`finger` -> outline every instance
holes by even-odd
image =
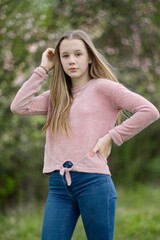
[[[46,51],[47,52],[51,52],[53,55],[55,53],[55,49],[51,48],[47,48]]]
[[[91,152],[92,155],[94,156],[96,153],[96,151],[97,153],[99,149],[99,145],[97,143]]]
[[[51,48],[48,48],[43,52],[45,55],[49,53],[54,55],[55,53],[55,49]]]
[[[49,50],[55,52],[55,49],[53,48],[49,48],[51,47],[47,48],[47,50]]]
[[[54,55],[50,50],[47,54],[47,56],[49,59],[53,59]]]
[[[53,58],[55,54],[55,50],[53,49],[48,49],[47,52],[47,57],[51,59]]]

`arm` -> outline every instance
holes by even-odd
[[[49,96],[49,92],[42,93],[40,96],[35,97],[35,95],[41,88],[41,86],[44,81],[44,80],[48,78],[47,74],[42,70],[40,68],[36,68],[31,76],[28,81],[25,82],[17,93],[12,103],[11,104],[11,111],[17,114],[22,115],[31,115],[46,114],[47,110]]]
[[[114,107],[118,109],[116,110],[120,110],[124,109],[129,111],[133,113],[133,116],[124,121],[119,125],[110,130],[107,134],[98,140],[93,150],[92,154],[94,155],[97,151],[104,157],[108,157],[111,151],[112,140],[118,145],[120,145],[125,141],[129,139],[134,136],[159,118],[159,113],[155,106],[143,97],[137,94],[130,91],[122,85],[118,84],[114,93]]]
[[[41,89],[42,84],[48,77],[48,76],[47,72],[51,70],[53,68],[54,64],[53,58],[54,56],[54,49],[49,48],[43,53],[41,63],[41,67],[35,69],[29,80],[24,83],[16,95],[11,105],[11,111],[18,114],[23,115],[31,115],[46,114],[48,109],[49,93],[49,91],[45,92],[40,95],[36,97],[35,98],[35,94]]]
[[[131,138],[148,126],[159,118],[159,113],[155,106],[153,104],[143,97],[135,93],[130,91],[122,85],[118,84],[118,85],[115,92],[114,99],[115,105],[119,110],[124,109],[134,114],[131,117],[124,121],[119,125],[110,130],[109,133],[110,136],[117,145],[120,145],[125,141]]]

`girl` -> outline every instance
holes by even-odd
[[[116,193],[107,162],[107,158],[110,154],[112,142],[118,145],[129,139],[160,117],[158,111],[151,103],[141,96],[130,91],[118,82],[105,59],[100,54],[96,49],[87,34],[80,30],[75,30],[64,34],[59,41],[55,49],[49,48],[43,53],[40,66],[36,68],[27,82],[25,82],[17,94],[11,105],[12,112],[22,115],[47,115],[47,120],[44,128],[46,132],[46,140],[43,172],[49,176],[49,191],[46,203],[42,233],[42,240],[70,240],[72,236],[78,217],[81,215],[87,237],[90,240],[112,240],[114,233],[114,222],[116,202]],[[34,96],[41,88],[42,83],[48,78],[48,73],[53,69],[53,74],[50,91],[45,92],[38,96]],[[122,109],[132,112],[132,116],[118,125],[116,123]]]

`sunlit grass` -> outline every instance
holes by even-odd
[[[118,188],[117,212],[116,216],[115,233],[115,240],[160,240],[160,213],[159,209],[160,199],[160,190],[158,187],[146,186],[142,186],[134,187],[129,189],[123,188]],[[0,214],[0,240],[40,240],[41,228],[43,213],[43,206],[40,204],[33,204],[33,203],[26,206],[22,206],[13,210],[8,212],[5,216]],[[75,231],[72,240],[86,240],[86,239],[82,223],[80,218]]]

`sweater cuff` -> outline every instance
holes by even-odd
[[[115,144],[119,146],[123,144],[123,142],[121,136],[113,129],[112,129],[108,131],[108,133],[114,142]]]
[[[34,69],[33,73],[36,73],[37,74],[46,80],[48,79],[48,74],[46,74],[44,70],[42,68],[36,67],[38,68]]]

